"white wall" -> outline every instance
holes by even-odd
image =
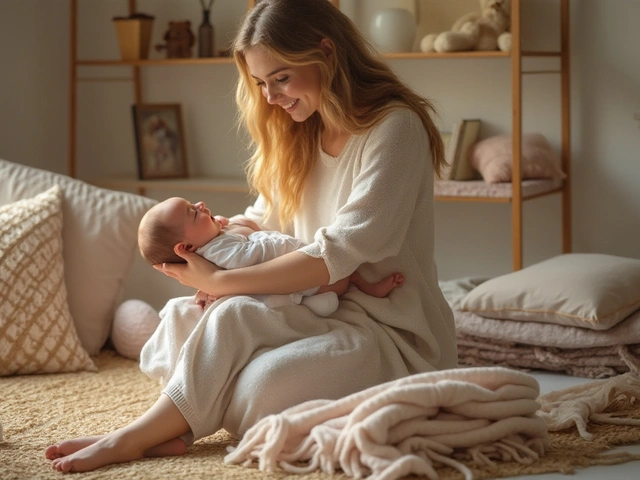
[[[640,14],[640,0],[572,0],[572,45],[573,251],[607,253],[640,258],[640,165],[640,125],[632,117],[640,112],[640,59],[637,52],[640,36],[636,24]],[[68,131],[69,21],[67,0],[0,0],[0,158],[66,173]],[[239,175],[246,153],[233,124],[233,87],[236,76],[234,65],[180,67],[152,67],[143,71],[145,102],[178,102],[182,104],[190,169],[193,175]],[[507,60],[392,60],[392,65],[406,81],[437,104],[443,129],[462,116],[483,118],[483,135],[509,131],[510,103],[509,64]],[[436,209],[437,259],[442,279],[471,275],[493,276],[511,270],[510,209],[505,205],[438,203]],[[134,174],[136,165],[130,107],[133,100],[131,83],[117,80],[104,83],[82,82],[78,88],[78,139],[79,177],[88,179],[115,174]],[[80,0],[79,57],[118,58],[118,48],[111,17],[126,14],[126,0]],[[551,197],[525,203],[525,265],[560,253],[559,198]],[[557,147],[559,140],[558,81],[552,77],[530,76],[525,79],[525,131],[541,130]],[[557,43],[554,0],[529,0],[525,8],[524,43],[533,48],[553,48]],[[195,30],[200,21],[199,1],[138,0],[139,10],[156,15],[152,44],[159,43],[169,20],[190,19]],[[212,15],[218,49],[229,40],[246,3],[215,1]],[[457,13],[437,8],[446,3],[436,0],[419,0],[419,35],[448,26]],[[343,9],[365,30],[373,7],[396,5],[414,8],[413,0],[342,0]],[[219,213],[232,214],[248,202],[244,196],[204,195]],[[128,69],[84,68],[80,72],[85,78],[106,74],[116,78],[129,76]],[[452,1],[458,12],[477,9],[475,0]],[[185,192],[153,192],[156,198]]]

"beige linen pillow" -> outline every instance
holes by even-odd
[[[470,153],[470,163],[481,174],[483,179],[488,183],[511,182],[512,178],[512,137],[507,135],[489,137],[476,143]],[[560,158],[552,149],[545,137],[538,133],[522,134],[521,175],[523,179],[540,179],[544,178],[557,179],[563,179],[567,176],[560,169]]]
[[[84,370],[96,370],[95,365],[80,343],[68,308],[62,254],[62,226],[61,189],[56,186],[31,199],[26,199],[0,207],[0,375],[51,373]]]
[[[108,338],[115,310],[119,303],[122,287],[137,249],[137,227],[142,216],[156,201],[141,196],[99,188],[78,180],[59,174],[5,161],[0,159],[0,205],[31,197],[58,184],[63,192],[63,257],[69,308],[82,344],[90,355],[96,355]]]
[[[640,308],[640,260],[602,254],[563,254],[515,272],[488,280],[470,291],[462,301],[459,309],[475,313],[483,317],[548,323],[602,330],[612,327]]]

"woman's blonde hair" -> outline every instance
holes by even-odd
[[[240,74],[236,95],[240,122],[247,128],[254,151],[246,167],[248,180],[254,192],[263,195],[270,210],[277,203],[277,214],[283,227],[291,222],[299,206],[305,179],[317,160],[322,129],[347,131],[353,134],[364,132],[383,118],[390,109],[402,106],[411,109],[419,115],[428,134],[435,173],[437,177],[445,163],[442,138],[431,117],[434,112],[432,104],[403,83],[363,37],[351,20],[327,0],[260,0],[247,14],[233,45],[233,55]],[[247,49],[262,46],[277,60],[292,66],[316,65],[320,73],[321,96],[319,111],[303,122],[296,122],[281,108],[268,103],[249,72],[245,56]],[[325,48],[328,43],[333,54],[328,56]],[[277,200],[272,196],[277,192]]]

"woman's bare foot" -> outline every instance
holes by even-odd
[[[62,441],[58,444],[50,446],[46,449],[45,454],[46,458],[52,460],[70,455],[88,446],[93,444],[105,436],[91,436]],[[185,454],[186,450],[186,443],[180,438],[174,439],[149,449],[144,452],[144,457],[153,457],[180,456]]]
[[[96,443],[100,439],[105,437],[105,435],[98,435],[91,437],[75,438],[71,440],[66,440],[55,445],[52,445],[45,450],[45,456],[50,460],[65,457]],[[187,444],[180,438],[174,438],[174,439],[151,448],[144,452],[144,457],[175,457],[186,454],[187,449]]]
[[[99,439],[95,442],[71,454],[58,458],[53,459],[52,464],[52,469],[62,472],[83,472],[93,470],[111,464],[127,462],[143,458],[143,452],[136,448],[134,443],[130,442],[119,432],[115,432]]]
[[[52,460],[66,456],[76,452],[94,443],[105,436],[88,436],[90,437],[85,437],[62,441],[58,444],[49,446],[45,451],[45,455],[47,459]]]
[[[403,284],[405,279],[404,275],[398,272],[392,274],[378,282],[374,283],[367,282],[358,272],[355,272],[350,279],[360,290],[369,295],[380,298],[386,297],[391,291]]]
[[[175,404],[167,395],[161,394],[156,403],[137,419],[117,431],[101,437],[88,437],[55,445],[47,449],[46,454],[48,458],[52,458],[52,469],[63,472],[83,472],[97,469],[110,464],[123,463],[143,458],[144,456],[175,455],[183,453],[186,446],[180,437],[188,433],[190,428],[188,423]],[[81,449],[71,453],[76,447]]]
[[[92,462],[85,461],[90,456],[94,456],[101,457],[100,449],[105,445],[98,445],[97,449],[91,450],[87,448],[106,438],[108,436],[89,436],[70,440],[66,440],[58,444],[48,447],[45,452],[46,458],[54,461],[53,468],[60,471],[67,472],[75,472],[91,470],[110,463],[120,463],[138,459],[134,458],[119,460],[109,460],[105,463],[94,467]],[[144,451],[143,457],[182,456],[186,451],[186,443],[180,438],[176,438]],[[77,462],[75,458],[70,458],[69,461],[58,461],[74,455],[76,452],[80,452],[77,457]],[[99,462],[99,458],[94,459]],[[83,470],[83,466],[88,467]]]

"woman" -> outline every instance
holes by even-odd
[[[155,405],[133,423],[106,436],[72,440],[48,448],[47,454],[58,471],[88,471],[110,463],[130,461],[146,455],[176,455],[184,452],[186,444],[224,428],[239,437],[259,419],[310,399],[335,399],[371,386],[419,372],[456,367],[457,361],[453,315],[439,288],[434,258],[433,183],[444,162],[442,141],[431,117],[432,105],[405,86],[372,51],[350,20],[325,0],[262,0],[247,14],[232,51],[240,73],[236,96],[241,119],[252,137],[254,152],[248,165],[248,179],[260,198],[244,215],[265,229],[280,229],[305,241],[308,246],[257,266],[225,271],[189,251],[176,250],[188,263],[157,265],[157,269],[187,285],[221,298],[204,313],[187,298],[171,300],[161,314],[164,320],[144,350],[141,367],[146,373],[166,380],[166,387]],[[271,310],[246,294],[284,294],[331,283],[356,271],[371,280],[398,270],[406,275],[404,285],[385,298],[372,298],[353,289],[342,297],[339,309],[328,318],[320,318],[299,304]]]

